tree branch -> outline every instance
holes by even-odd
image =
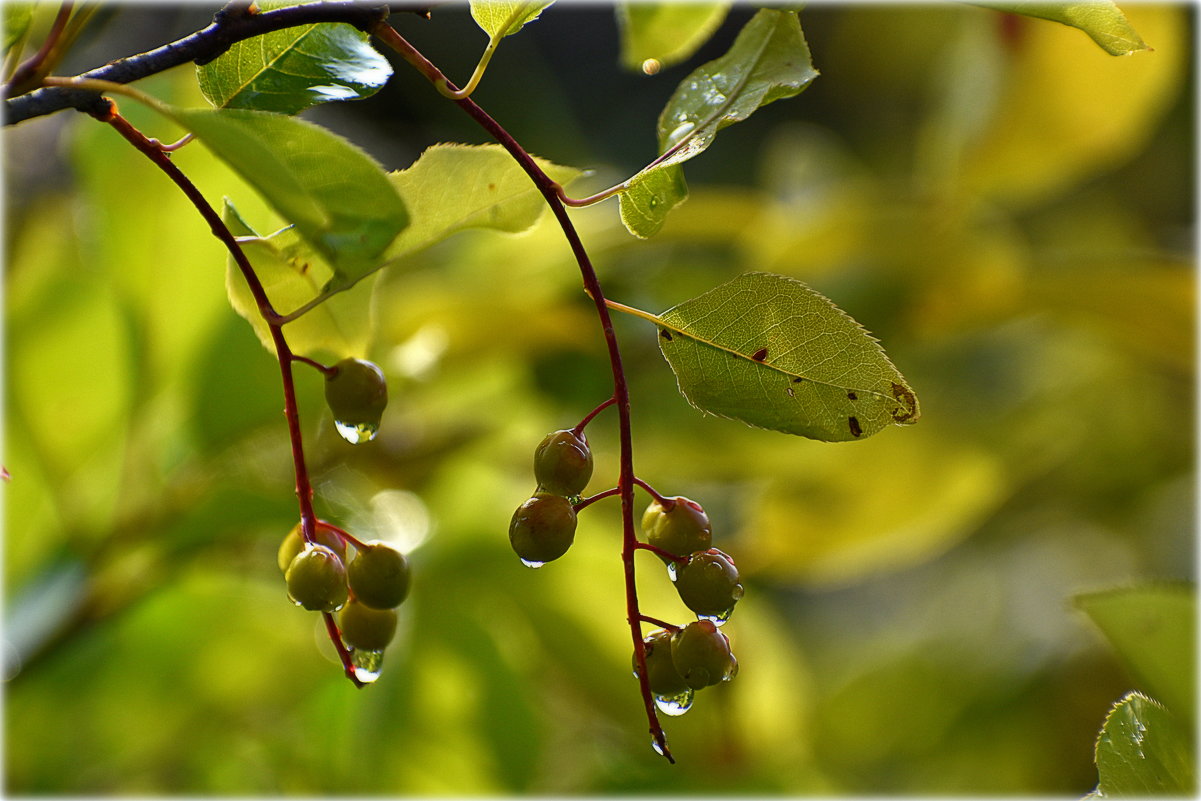
[[[394,10],[388,5],[359,3],[351,0],[324,0],[318,2],[252,14],[245,4],[228,4],[215,15],[212,23],[203,29],[180,39],[144,53],[120,59],[75,77],[122,83],[129,83],[189,62],[204,64],[218,57],[238,42],[268,33],[292,27],[321,23],[345,23],[367,32]],[[70,108],[92,113],[103,108],[94,92],[60,87],[45,87],[4,101],[3,108],[4,125],[10,125]],[[415,5],[412,10],[422,14],[423,8]]]

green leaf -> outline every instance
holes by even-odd
[[[628,181],[620,197],[622,220],[633,235],[646,238],[660,230],[668,212],[686,197],[682,176],[670,180],[658,174],[690,159],[707,149],[719,130],[749,117],[755,110],[775,101],[799,94],[817,76],[796,12],[762,9],[745,25],[727,54],[696,69],[680,83],[658,119],[658,143],[660,158]]]
[[[1196,701],[1195,685],[1196,659],[1195,653],[1196,601],[1194,587],[1180,584],[1155,584],[1080,595],[1075,599],[1076,605],[1086,613],[1102,631],[1131,672],[1138,686],[1185,718],[1193,714]]]
[[[665,3],[631,2],[627,1],[618,5],[617,12],[621,38],[621,63],[629,69],[640,70],[646,61],[653,60],[665,67],[684,61],[709,39],[725,18],[731,4],[729,1],[700,3],[678,2]]]
[[[481,28],[494,40],[517,33],[524,25],[538,18],[542,11],[555,0],[536,0],[532,1],[514,0],[470,0],[470,11],[473,18]]]
[[[1158,703],[1134,691],[1125,696],[1109,713],[1097,742],[1095,756],[1100,781],[1096,793],[1097,797],[1167,795],[1190,797],[1195,793],[1195,770],[1192,745],[1180,722]]]
[[[472,146],[456,144],[439,144],[429,148],[407,169],[393,173],[388,177],[407,207],[415,211],[410,224],[391,244],[379,266],[387,266],[467,228],[489,228],[510,233],[519,233],[533,226],[547,207],[544,198],[526,174],[499,144]],[[535,158],[536,163],[556,182],[565,185],[580,174],[578,170]],[[346,288],[349,284],[336,280],[325,288],[326,295]]]
[[[240,243],[275,309],[284,314],[304,305],[317,296],[332,274],[330,267],[300,238],[292,226],[265,237],[259,236],[241,217],[232,203],[226,199],[222,217],[231,231],[240,238]],[[311,355],[319,351],[327,351],[339,357],[361,357],[365,355],[373,332],[370,286],[363,286],[323,303],[286,325],[289,346],[296,354]],[[263,318],[241,272],[231,256],[227,261],[226,287],[232,307],[250,323],[265,348],[274,354],[275,350],[269,328]]]
[[[659,346],[675,374],[681,393],[700,410],[756,426],[825,441],[846,441],[866,438],[888,425],[915,423],[920,413],[916,396],[873,338],[861,326],[824,297],[796,279],[767,273],[748,273],[652,318],[659,327]]]
[[[377,268],[387,247],[409,222],[405,204],[381,167],[361,150],[321,127],[279,114],[247,110],[185,110],[166,108],[168,113],[194,134],[253,187],[327,260],[337,281],[347,286]]]
[[[1053,21],[1081,30],[1110,55],[1126,55],[1149,49],[1118,7],[1108,0],[1089,0],[1085,2],[1062,3],[1024,2],[1020,0],[983,0],[972,4],[993,9]]]
[[[315,104],[332,101],[361,99],[375,94],[393,74],[388,61],[370,46],[367,34],[348,24],[322,23],[283,29],[236,43],[224,54],[210,63],[196,67],[200,88],[207,100],[216,107],[250,109],[295,114]],[[258,3],[263,11],[296,4],[285,0]]]

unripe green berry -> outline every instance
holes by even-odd
[[[688,562],[675,572],[675,585],[681,599],[697,615],[725,620],[737,601],[744,595],[743,585],[739,582],[739,572],[732,559],[718,548],[692,553]]]
[[[697,690],[732,679],[737,672],[737,661],[731,652],[728,639],[711,620],[701,619],[690,624],[673,635],[671,643],[672,660],[677,670],[690,688]]]
[[[539,488],[548,493],[570,497],[578,496],[588,484],[593,472],[593,458],[586,439],[582,433],[578,437],[570,430],[560,430],[547,435],[536,449],[534,459],[534,471]]]
[[[539,492],[519,506],[512,517],[509,532],[510,543],[513,549],[525,563],[536,566],[554,560],[564,555],[573,542],[576,526],[576,515],[571,503],[563,496]]]
[[[301,524],[297,523],[282,541],[277,553],[277,561],[281,572],[285,572],[295,557],[303,548],[305,543],[302,533]],[[315,526],[316,543],[331,548],[344,562],[346,553],[346,543],[333,529],[319,522]]]
[[[326,376],[325,395],[327,403],[336,421],[344,425],[368,428],[372,431],[377,430],[387,403],[387,386],[382,370],[372,362],[356,359],[345,359],[335,364],[332,373]]]
[[[649,544],[677,556],[684,557],[697,551],[707,550],[711,546],[712,535],[710,522],[702,507],[695,502],[683,497],[664,499],[669,502],[666,507],[655,500],[647,507],[642,519],[642,527]],[[670,560],[660,557],[669,564]]]
[[[324,546],[308,544],[291,562],[285,574],[289,597],[297,604],[310,611],[333,612],[346,603],[348,595],[346,570],[342,561],[334,551]]]
[[[690,688],[676,669],[672,658],[671,645],[672,633],[666,630],[660,629],[645,637],[643,641],[646,654],[649,687],[653,695],[668,697],[677,696]],[[633,658],[634,673],[639,675],[636,653]]]
[[[345,605],[339,614],[339,627],[343,641],[347,646],[358,649],[372,651],[379,651],[384,649],[394,637],[397,625],[397,612],[393,609],[374,609],[364,605],[356,600],[352,600]]]
[[[374,609],[391,609],[402,603],[408,595],[410,584],[410,569],[406,556],[390,544],[380,541],[372,541],[359,548],[348,564],[347,575],[350,587],[357,601]]]

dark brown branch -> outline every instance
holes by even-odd
[[[225,52],[235,43],[268,33],[296,26],[320,23],[346,23],[365,31],[387,18],[391,10],[388,5],[359,3],[349,0],[325,0],[319,2],[250,14],[245,5],[229,4],[216,14],[212,23],[200,31],[150,51],[118,60],[75,77],[122,83],[130,83],[188,62],[207,63]],[[94,114],[103,108],[94,92],[62,87],[45,87],[4,101],[4,124],[9,125],[69,108],[74,108]]]

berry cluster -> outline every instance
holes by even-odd
[[[370,681],[378,677],[384,649],[394,637],[397,624],[397,608],[407,597],[411,581],[409,563],[404,554],[389,544],[381,541],[360,542],[328,523],[317,521],[314,541],[305,543],[300,524],[296,525],[283,540],[278,551],[278,563],[285,576],[289,598],[304,609],[330,614],[338,612],[337,627],[341,641],[350,652],[356,675],[362,681]]]
[[[681,497],[665,498],[651,491],[654,498],[641,519],[645,540],[635,547],[653,552],[667,565],[668,573],[683,603],[697,615],[697,620],[680,627],[637,614],[640,621],[664,625],[636,644],[633,662],[636,677],[641,677],[640,658],[645,664],[649,689],[657,707],[666,714],[679,715],[689,710],[695,691],[734,678],[738,667],[727,637],[718,628],[727,620],[744,592],[736,565],[728,554],[711,547],[712,533],[709,517],[697,502]],[[537,488],[534,494],[517,508],[510,522],[509,537],[512,548],[526,566],[537,567],[563,556],[574,542],[578,510],[601,497],[618,494],[615,488],[583,501],[580,496],[593,473],[593,458],[581,428],[549,433],[535,450],[534,465]],[[649,490],[643,481],[635,482]]]
[[[657,497],[647,508],[641,521],[647,546],[664,562],[681,600],[699,618],[689,624],[658,629],[643,639],[648,685],[659,709],[669,715],[681,715],[690,708],[695,691],[730,680],[737,674],[738,666],[727,637],[719,629],[729,618],[744,592],[736,565],[728,554],[711,546],[712,531],[709,519],[701,505],[685,497]],[[641,676],[636,651],[633,659],[635,676]]]

